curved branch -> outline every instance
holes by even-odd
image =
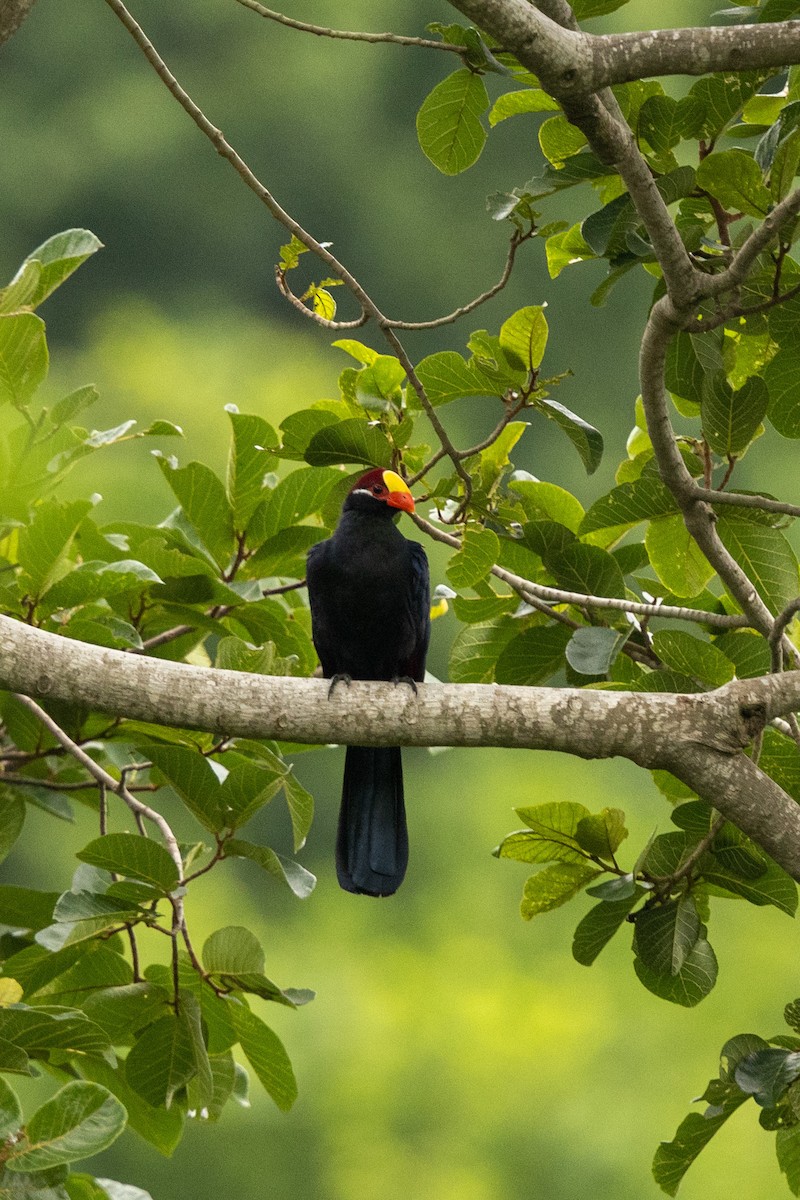
[[[263,6],[255,0],[236,0],[239,4],[270,20],[296,30],[330,38],[371,43],[385,43],[452,52],[463,54],[465,47],[430,39],[387,33],[377,33],[344,31],[317,25],[297,20]]]

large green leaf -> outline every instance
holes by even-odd
[[[542,398],[537,401],[537,407],[560,427],[576,448],[588,474],[592,474],[598,467],[602,457],[604,445],[602,436],[598,430],[556,401]]]
[[[417,367],[417,375],[431,404],[436,406],[469,396],[487,396],[502,395],[506,388],[506,384],[484,371],[474,359],[468,362],[455,351],[441,351],[424,358]]]
[[[304,454],[305,459],[311,466],[329,466],[335,464],[353,463],[386,468],[392,464],[392,447],[385,434],[377,427],[358,417],[325,425],[311,437]]]
[[[220,803],[220,788],[218,779],[208,761],[198,752],[187,747],[159,744],[147,745],[145,750],[155,766],[175,790],[196,818],[211,832],[217,832],[224,828],[225,822]]]
[[[454,175],[468,168],[477,160],[484,146],[487,135],[480,118],[489,106],[489,99],[482,77],[465,67],[456,71],[436,86],[426,98],[417,115],[416,125],[420,146],[432,163],[445,174]]]
[[[714,687],[719,687],[732,680],[734,673],[734,666],[716,646],[684,631],[678,630],[660,630],[653,635],[653,649],[666,666],[680,673],[701,679]]]
[[[318,512],[334,487],[342,481],[342,472],[334,467],[317,466],[312,469],[304,468],[294,471],[281,480],[262,503],[253,520],[249,533],[254,543],[259,543],[275,536],[288,527],[295,526],[310,515]],[[358,426],[365,424],[359,421]]]
[[[27,303],[36,308],[89,257],[104,246],[90,230],[77,228],[64,231],[49,238],[26,257],[26,263],[35,262],[41,264],[35,291]]]
[[[642,910],[637,914],[634,938],[634,951],[645,966],[658,975],[678,975],[701,935],[701,926],[695,903],[690,895]]]
[[[472,586],[485,577],[499,557],[500,544],[496,534],[490,530],[467,528],[463,536],[461,548],[450,560],[447,570],[448,577],[455,587],[462,588]]]
[[[167,894],[177,886],[179,879],[178,867],[166,849],[157,842],[139,835],[124,833],[115,833],[97,838],[76,854],[80,860],[106,870],[147,882]]]
[[[289,1111],[297,1096],[297,1086],[292,1067],[282,1043],[272,1030],[244,1005],[237,1003],[231,1005],[231,1015],[242,1049],[263,1087],[282,1111]]]
[[[713,1099],[713,1105],[703,1113],[692,1112],[681,1122],[672,1141],[661,1143],[654,1158],[652,1170],[656,1182],[664,1192],[671,1196],[675,1196],[685,1173],[711,1139],[747,1098],[739,1088],[732,1084],[723,1085],[720,1080],[712,1080],[703,1099]]]
[[[228,462],[226,486],[236,528],[240,532],[246,528],[263,495],[265,474],[277,460],[267,450],[278,445],[278,437],[274,429],[260,416],[235,412],[229,409],[228,413],[232,426],[233,437]]]
[[[603,873],[588,863],[574,863],[556,862],[528,879],[524,887],[521,909],[522,919],[529,920],[541,913],[551,911],[567,902],[580,892],[590,881]]]
[[[795,341],[788,339],[781,343],[777,353],[767,365],[764,372],[764,377],[769,393],[768,419],[774,427],[783,437],[795,439],[800,437],[800,348]],[[796,334],[792,331],[791,338],[795,338]]]
[[[593,503],[581,521],[579,532],[583,534],[602,529],[628,529],[644,520],[649,520],[676,512],[676,502],[662,482],[655,475],[647,474],[632,482],[619,485]]]
[[[105,1087],[120,1100],[127,1112],[129,1127],[165,1156],[171,1156],[181,1139],[184,1127],[185,1113],[177,1103],[168,1110],[150,1105],[135,1091],[129,1086],[120,1070],[113,1070],[103,1060],[92,1059],[80,1061],[80,1071],[83,1076]],[[119,1200],[128,1200],[125,1196]]]
[[[575,931],[572,948],[573,957],[583,965],[591,965],[602,950],[625,922],[638,897],[635,891],[628,898],[615,901],[602,901],[591,909],[579,923]]]
[[[31,312],[11,315],[0,315],[0,405],[8,402],[19,407],[25,406],[47,375],[49,361],[44,322]]]
[[[518,623],[506,616],[486,622],[480,622],[466,626],[459,631],[453,643],[450,654],[449,676],[452,683],[488,683],[494,680],[498,659],[507,643],[514,637],[518,630]]]
[[[263,949],[254,934],[247,928],[240,926],[231,926],[216,931],[205,942],[202,953],[203,965],[210,974],[232,974],[259,973],[263,972],[265,962]]]
[[[234,515],[224,487],[218,476],[202,462],[191,462],[181,469],[171,460],[159,456],[156,460],[187,518],[220,567],[227,568],[234,552]]]
[[[22,831],[25,818],[25,802],[20,793],[4,788],[0,788],[0,861],[5,859]]]
[[[535,626],[524,630],[505,645],[496,661],[495,676],[497,683],[532,686],[542,683],[557,671],[564,663],[566,649],[571,637],[571,629],[563,624],[545,626]]]
[[[231,839],[225,842],[225,858],[239,857],[248,859],[256,863],[263,869],[290,888],[295,895],[302,899],[310,895],[316,883],[316,877],[295,861],[277,853],[267,846],[256,845],[240,839]]]
[[[16,1133],[22,1123],[23,1118],[21,1105],[14,1091],[4,1079],[0,1078],[0,1139],[3,1143],[7,1142],[9,1136]]]
[[[694,1007],[714,988],[718,970],[716,957],[710,944],[700,936],[687,956],[677,974],[656,971],[637,956],[634,960],[634,968],[638,977],[645,987],[659,997],[686,1007]]]
[[[132,1048],[126,1061],[125,1074],[128,1085],[153,1107],[170,1107],[177,1090],[186,1084],[197,1072],[192,1037],[185,1013],[167,1015],[147,1027]]]
[[[75,1081],[67,1084],[33,1114],[26,1126],[26,1140],[15,1145],[4,1166],[15,1172],[30,1172],[41,1171],[94,1155],[108,1147],[124,1129],[127,1117],[125,1108],[108,1090],[94,1083]]]
[[[754,585],[770,611],[777,615],[797,596],[800,589],[797,558],[789,542],[780,530],[748,521],[740,517],[723,513],[718,516],[717,528],[721,541]]]
[[[715,574],[714,569],[709,563],[686,528],[681,514],[674,514],[651,521],[646,532],[645,542],[652,566],[662,583],[678,597],[693,597],[698,595]]]
[[[769,401],[769,394],[764,380],[756,376],[748,379],[739,390],[734,391],[722,373],[715,373],[707,378],[701,409],[703,433],[712,450],[721,455],[734,456],[745,450],[755,436],[766,414]]]
[[[708,154],[700,163],[697,172],[697,185],[716,198],[726,210],[763,218],[773,203],[770,193],[764,184],[761,171],[751,154],[741,148]]]
[[[87,501],[76,501],[64,503],[53,500],[47,500],[37,508],[33,520],[20,534],[18,556],[19,563],[25,573],[27,587],[31,595],[39,598],[66,568],[65,564],[76,533],[81,523],[91,508],[91,503]]]

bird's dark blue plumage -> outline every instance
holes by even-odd
[[[414,511],[409,490],[396,474],[378,469],[362,476],[345,501],[339,523],[332,537],[314,546],[308,554],[307,575],[314,643],[326,678],[342,675],[361,680],[423,680],[430,630],[429,566],[422,546],[405,538],[392,521],[398,510]],[[397,890],[405,874],[408,852],[400,747],[351,747],[347,749],[337,844],[337,874],[342,888],[360,894],[389,895]]]

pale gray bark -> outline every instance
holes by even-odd
[[[769,851],[793,875],[800,879],[800,807],[740,753],[767,720],[800,707],[800,672],[742,682],[702,695],[647,694],[573,689],[438,684],[419,687],[416,697],[408,686],[376,682],[339,685],[328,700],[328,681],[263,676],[209,669],[110,650],[62,638],[0,616],[0,688],[150,722],[205,730],[223,735],[271,738],[317,744],[493,746],[558,750],[586,758],[622,756],[644,767],[668,769],[701,792],[711,803]]]

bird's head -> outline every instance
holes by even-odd
[[[394,471],[377,468],[361,476],[351,489],[346,504],[347,508],[378,511],[384,507],[409,513],[413,513],[415,509],[414,501],[409,488],[403,479]]]

